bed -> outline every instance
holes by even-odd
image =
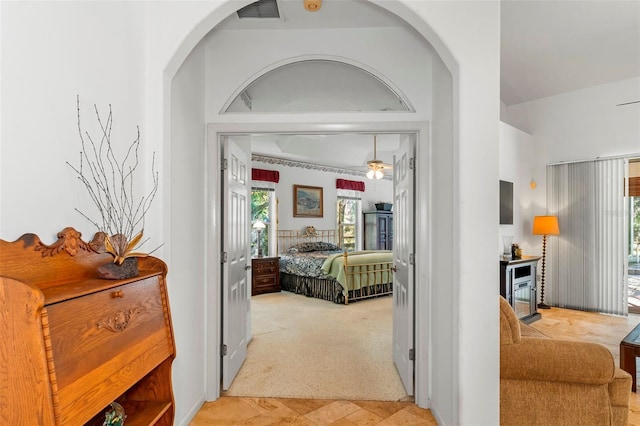
[[[384,250],[380,251],[372,250],[352,252],[345,252],[336,244],[338,240],[337,230],[317,230],[310,225],[303,230],[281,230],[277,231],[281,289],[292,292],[343,304],[366,298],[391,294],[393,289],[392,281],[393,275],[393,252]]]

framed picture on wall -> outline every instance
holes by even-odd
[[[323,217],[323,188],[319,187],[298,185],[293,185],[293,217]]]

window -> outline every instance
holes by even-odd
[[[269,225],[276,222],[275,212],[276,212],[274,195],[276,184],[279,180],[279,172],[275,170],[271,170],[252,168],[251,172],[252,180],[251,209],[251,222],[252,226],[251,235],[251,242],[252,256],[268,256],[276,254],[276,243],[275,228]]]
[[[269,71],[255,79],[239,92],[225,109],[224,113],[286,112],[319,112],[338,111],[367,112],[390,111],[414,111],[408,100],[386,82],[364,69],[357,66],[334,60],[322,59],[309,59],[286,64]]]
[[[274,190],[265,188],[252,188],[251,199],[251,224],[253,225],[258,221],[265,223],[265,228],[259,232],[252,225],[251,251],[253,256],[257,256],[260,252],[264,256],[269,256],[271,249],[271,240],[270,236],[271,232],[271,225],[273,217],[273,210],[272,206],[274,197],[273,198]],[[260,235],[260,241],[257,240]],[[258,245],[260,243],[260,250]]]
[[[358,217],[360,216],[360,207],[361,201],[359,197],[344,195],[340,193],[352,193],[355,191],[346,191],[338,190],[337,209],[337,224],[339,244],[345,251],[352,251],[356,250],[357,242]]]

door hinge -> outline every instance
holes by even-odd
[[[409,169],[414,170],[416,166],[415,159],[415,157],[411,157],[409,161]]]
[[[410,349],[409,352],[409,360],[414,361],[415,359],[415,351],[414,349]]]
[[[222,252],[221,261],[221,263],[226,263],[227,261],[227,252]]]
[[[221,356],[226,356],[227,354],[227,346],[226,344],[222,344],[221,351]]]
[[[412,252],[409,256],[409,264],[414,265],[415,265],[415,257],[413,253]]]
[[[222,171],[227,170],[228,164],[228,162],[226,158],[224,159],[222,159],[221,168]]]

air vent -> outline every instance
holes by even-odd
[[[276,0],[259,0],[237,11],[239,18],[280,18],[277,2]]]

